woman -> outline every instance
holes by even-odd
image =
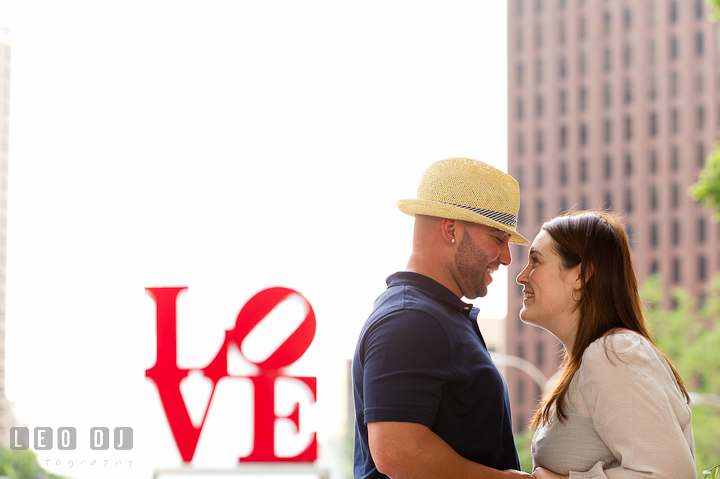
[[[561,378],[552,392],[546,396],[532,420],[533,427],[538,428],[531,445],[536,479],[652,478],[689,479],[696,477],[689,396],[677,371],[655,346],[645,323],[627,236],[619,220],[608,212],[583,212],[558,217],[544,224],[531,246],[528,264],[516,280],[523,286],[524,298],[520,317],[523,322],[548,330],[564,344],[565,352]]]

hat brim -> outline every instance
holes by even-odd
[[[467,209],[444,203],[429,200],[411,199],[398,200],[398,208],[404,213],[411,216],[422,215],[466,221],[481,224],[492,227],[507,233],[511,236],[510,242],[526,246],[531,244],[528,240],[517,232],[515,228],[509,225],[501,223]]]

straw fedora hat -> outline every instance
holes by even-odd
[[[519,187],[517,181],[509,175],[491,166],[479,161],[466,158],[451,158],[435,162],[427,168],[423,175],[418,188],[417,199],[398,200],[398,207],[404,213],[412,216],[423,215],[466,221],[494,227],[511,235],[510,242],[526,245],[530,244],[528,240],[518,233],[516,229],[519,207]]]

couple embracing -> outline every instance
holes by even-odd
[[[657,349],[645,323],[628,238],[619,219],[611,213],[588,211],[560,216],[545,223],[531,244],[516,230],[519,207],[519,186],[512,177],[482,162],[459,157],[436,162],[426,170],[419,185],[417,199],[398,201],[400,211],[415,217],[412,251],[405,271],[392,274],[361,332],[353,362],[355,414],[354,479],[485,479],[525,477],[540,479],[629,479],[633,478],[688,479],[696,477],[689,397],[681,378],[668,359]],[[530,424],[536,429],[532,445],[533,475],[521,472],[512,432],[510,404],[506,383],[490,357],[477,323],[478,309],[463,300],[486,296],[493,272],[511,263],[510,242],[529,246],[527,265],[517,278],[525,294],[519,320],[547,330],[565,346],[560,378],[553,390],[544,397]]]

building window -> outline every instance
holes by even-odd
[[[704,0],[695,0],[695,15],[697,20],[702,20],[704,19],[703,14],[703,6]]]
[[[697,234],[698,242],[703,244],[706,240],[706,222],[704,218],[700,218],[698,221],[697,226]]]
[[[679,77],[678,73],[673,71],[670,75],[670,95],[676,98],[679,92]]]
[[[629,213],[633,211],[633,205],[632,190],[629,188],[626,189],[625,200],[625,212]]]
[[[700,256],[699,258],[698,256],[698,280],[701,281],[705,281],[707,278],[707,264],[706,259],[704,256]]]
[[[535,77],[536,83],[540,83],[542,82],[543,74],[543,66],[542,59],[536,59],[536,69],[535,73],[536,73]]]
[[[657,224],[653,222],[650,226],[650,245],[652,248],[656,248],[658,244],[658,229]]]
[[[587,144],[588,136],[587,127],[584,123],[580,125],[580,142],[581,146],[585,146]]]
[[[651,112],[649,118],[649,125],[650,135],[653,136],[653,137],[657,135],[657,115],[655,112]]]
[[[676,23],[678,18],[678,14],[677,3],[675,0],[671,0],[670,2],[670,6],[669,17],[670,23]]]
[[[631,140],[632,138],[632,119],[630,116],[626,116],[625,119],[625,140]]]
[[[672,149],[671,150],[671,169],[676,172],[679,168],[680,157],[679,148],[677,145],[673,145]]]
[[[567,145],[567,130],[566,126],[562,125],[560,129],[560,147],[561,149],[565,149]]]
[[[701,56],[703,55],[704,47],[704,43],[703,34],[701,31],[697,31],[695,37],[695,48],[696,54],[697,56]]]
[[[604,121],[603,130],[604,140],[607,144],[611,142],[611,122],[608,118]]]
[[[540,190],[543,186],[543,169],[542,165],[537,165],[536,168],[536,185]]]
[[[671,190],[671,194],[672,200],[671,198],[673,208],[678,208],[680,200],[679,187],[677,183],[673,183]]]
[[[587,94],[585,86],[581,86],[579,92],[579,107],[580,111],[585,111],[587,104]]]
[[[655,210],[657,209],[658,203],[658,199],[657,190],[656,186],[652,185],[650,189],[650,209],[654,211]]]
[[[623,58],[624,66],[627,68],[631,67],[632,61],[632,49],[630,45],[626,44],[624,47],[623,54]]]
[[[604,198],[604,207],[609,210],[610,209],[612,209],[612,196],[610,192],[609,191],[605,193]]]
[[[585,16],[581,16],[579,19],[578,26],[578,33],[580,41],[584,41],[586,37],[586,21]]]
[[[537,216],[536,219],[537,223],[542,224],[544,223],[544,217],[545,219],[544,210],[544,204],[542,200],[538,200],[536,204],[536,212]]]
[[[523,47],[523,32],[524,32],[522,28],[517,29],[516,40],[517,51],[522,51]]]
[[[518,86],[522,86],[523,82],[523,64],[519,62],[518,63],[516,67],[516,72],[517,82]]]
[[[670,40],[670,46],[669,50],[670,54],[670,59],[674,61],[677,60],[679,53],[679,41],[677,37],[673,36]]]
[[[611,31],[611,15],[607,10],[604,14],[603,19],[603,33],[606,37],[610,35]]]
[[[536,48],[540,49],[542,47],[543,39],[542,27],[540,24],[536,24],[535,27],[535,44]]]
[[[523,12],[523,0],[517,0],[516,5],[516,12],[518,17],[521,17]]]
[[[537,118],[541,118],[543,114],[543,99],[542,95],[537,95],[536,98],[536,102],[535,106],[536,106],[535,110],[536,116]]]
[[[678,258],[674,258],[672,262],[672,279],[673,283],[677,284],[680,282],[681,276],[680,272],[681,266],[680,260]]]
[[[579,67],[579,72],[580,76],[585,76],[587,70],[586,57],[585,52],[581,52],[579,58],[579,63],[578,61]]]
[[[632,175],[633,166],[632,155],[628,152],[625,157],[625,175],[629,177],[630,176]]]
[[[680,124],[679,116],[679,112],[677,109],[673,109],[671,113],[671,131],[674,135],[675,134],[679,132],[679,122]]]
[[[587,197],[586,195],[582,195],[580,199],[580,210],[587,210],[588,208],[588,202]]]
[[[518,120],[522,120],[523,118],[523,101],[520,97],[517,101],[517,103],[516,116]]]
[[[565,114],[567,110],[567,95],[565,90],[561,90],[559,93],[559,106],[560,114]]]
[[[611,104],[611,87],[610,83],[605,83],[603,90],[603,103],[606,108],[610,106]]]
[[[560,162],[560,182],[563,186],[567,184],[567,165],[565,161]]]
[[[679,245],[680,241],[680,226],[679,222],[676,220],[672,222],[672,244],[675,246]]]
[[[625,79],[624,84],[624,100],[625,104],[630,104],[632,101],[632,84],[630,80],[629,79]]]
[[[536,152],[540,154],[543,150],[543,131],[539,129],[536,132]]]
[[[584,158],[580,160],[580,182],[584,184],[587,180],[587,162]]]
[[[658,273],[659,269],[659,266],[657,261],[655,260],[653,260],[650,265],[650,274],[653,274]]]
[[[656,44],[654,40],[650,40],[649,44],[648,45],[648,58],[650,65],[655,65],[657,56],[657,53]]]
[[[624,27],[626,32],[629,31],[632,25],[632,12],[628,6],[624,10]]]
[[[657,154],[656,150],[651,150],[650,153],[650,162],[649,160],[650,172],[651,174],[655,174],[657,171]]]
[[[522,188],[524,184],[524,171],[522,167],[519,167],[517,171],[517,177],[516,177],[519,187]],[[522,215],[518,217],[518,218],[522,218]]]
[[[560,214],[562,214],[568,211],[568,209],[567,198],[564,196],[562,196],[560,200]]]
[[[559,25],[558,33],[559,35],[559,41],[561,45],[565,45],[566,41],[566,24],[565,20],[561,19]]]
[[[604,159],[604,175],[605,179],[609,179],[611,178],[612,168],[612,162],[611,158],[608,154]]]
[[[603,57],[603,69],[605,72],[609,72],[611,68],[611,51],[607,46],[604,50]]]
[[[517,145],[517,152],[519,156],[522,156],[524,152],[524,136],[522,132],[518,132]]]
[[[703,144],[702,142],[697,144],[697,163],[700,168],[703,168],[705,164],[705,156],[706,158],[704,142]]]
[[[702,130],[704,129],[705,119],[705,111],[703,106],[698,106],[696,115],[697,119],[697,126],[698,130]]]
[[[564,56],[562,56],[559,61],[559,76],[562,80],[566,77],[567,69],[566,60]]]
[[[649,85],[648,89],[649,95],[649,99],[652,101],[656,99],[657,97],[657,80],[655,75],[651,75],[650,77],[649,75]]]
[[[543,9],[543,5],[542,0],[536,0],[535,5],[535,9],[536,13],[541,13]]]

